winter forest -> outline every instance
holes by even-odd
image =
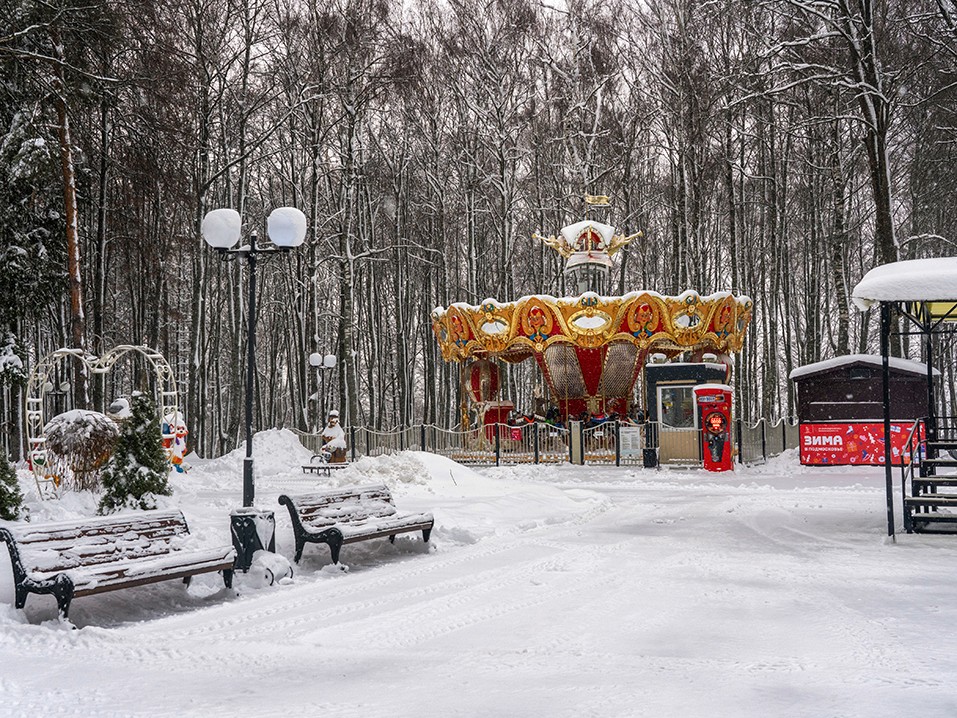
[[[199,237],[206,211],[229,206],[242,214],[245,238],[278,206],[298,206],[309,220],[305,246],[260,266],[256,425],[308,429],[318,424],[320,382],[347,424],[380,428],[425,423],[449,427],[458,421],[458,366],[443,362],[430,326],[433,307],[537,293],[565,295],[560,257],[535,239],[584,216],[584,193],[608,194],[612,203],[601,220],[643,236],[621,252],[614,268],[614,291],[734,291],[754,299],[755,317],[733,371],[739,412],[745,419],[789,417],[795,405],[789,370],[833,355],[877,351],[877,317],[851,308],[848,294],[866,271],[887,261],[953,255],[957,224],[953,190],[957,170],[957,4],[952,0],[353,0],[0,0],[0,361],[5,441],[14,459],[22,455],[25,378],[38,358],[59,347],[82,347],[97,355],[119,344],[144,344],[160,350],[173,366],[194,449],[202,456],[220,455],[242,440],[247,274],[242,262],[223,262]],[[68,376],[64,406],[110,403],[112,389],[101,377]],[[536,388],[532,364],[508,367],[506,392],[521,406]],[[312,351],[337,355],[337,369],[322,377],[306,360]],[[945,387],[956,385],[953,365],[941,367]],[[921,348],[904,343],[896,351],[919,360]]]

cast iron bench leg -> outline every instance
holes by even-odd
[[[74,590],[73,582],[68,578],[62,574],[57,576],[52,590],[57,602],[59,613],[62,619],[67,619],[70,606],[72,601]]]
[[[331,551],[331,556],[333,564],[338,564],[340,551],[342,544],[342,540],[341,536],[333,536],[328,539],[328,544]]]
[[[18,610],[24,608],[26,599],[29,592],[27,588],[21,584],[18,583],[15,587],[15,606]]]

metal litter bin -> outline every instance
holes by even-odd
[[[231,512],[230,517],[232,541],[237,553],[234,565],[235,570],[248,571],[252,563],[253,555],[257,550],[266,550],[275,553],[275,517],[273,511],[258,509],[254,507],[244,507]]]

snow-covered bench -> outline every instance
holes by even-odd
[[[8,545],[14,577],[16,608],[23,608],[28,594],[52,594],[56,599],[60,615],[66,619],[73,598],[181,577],[187,585],[192,575],[222,570],[226,588],[231,586],[235,550],[232,545],[209,548],[193,548],[188,545],[189,530],[183,515],[179,510],[159,510],[127,515],[40,524],[22,523],[0,524],[0,539]]]
[[[278,502],[288,508],[295,537],[296,548],[295,561],[299,561],[306,543],[326,543],[330,548],[333,563],[338,563],[341,545],[386,536],[393,542],[396,534],[421,530],[424,542],[428,542],[434,522],[432,513],[398,513],[389,489],[383,485],[367,485],[293,496],[281,495]]]
[[[322,473],[329,477],[333,470],[343,469],[349,467],[349,462],[330,462],[325,454],[320,453],[312,456],[309,464],[302,465],[303,473]]]

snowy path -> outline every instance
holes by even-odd
[[[954,576],[957,539],[905,536],[895,546],[882,541],[883,490],[877,473],[826,479],[755,475],[714,480],[706,475],[563,468],[558,474],[529,469],[523,475],[530,495],[570,495],[584,507],[577,515],[542,516],[536,527],[508,524],[472,542],[455,539],[465,520],[437,532],[434,552],[425,555],[418,538],[399,539],[395,547],[358,545],[343,554],[349,573],[331,571],[324,548],[308,547],[301,570],[290,585],[249,591],[227,598],[211,578],[186,594],[174,583],[86,599],[74,607],[86,627],[77,632],[26,624],[12,608],[0,607],[0,715],[316,715],[371,718],[377,716],[892,716],[906,714],[945,718],[957,715],[957,580]],[[410,491],[400,505],[432,501],[438,522],[462,515],[456,498]],[[103,617],[115,607],[121,620],[107,629]],[[145,606],[128,608],[137,591]],[[521,478],[512,469],[486,473]]]

